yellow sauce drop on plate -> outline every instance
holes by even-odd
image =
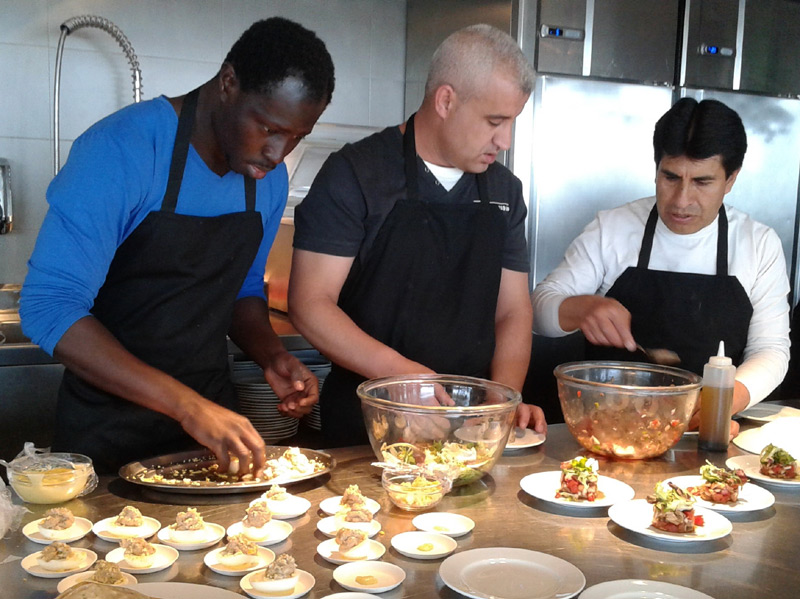
[[[432,543],[426,543],[417,547],[417,550],[421,552],[426,552],[431,551],[434,547]]]
[[[356,576],[355,581],[359,584],[367,586],[374,585],[378,582],[377,577],[370,575],[364,575],[362,576]]]

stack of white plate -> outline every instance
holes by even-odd
[[[277,409],[279,399],[269,384],[265,381],[262,368],[250,360],[233,363],[232,379],[237,392],[239,403],[239,412],[248,418],[267,444],[273,444],[282,439],[292,436],[297,433],[299,421],[294,418],[282,415]]]

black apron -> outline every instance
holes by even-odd
[[[656,205],[651,211],[645,229],[637,266],[627,268],[605,295],[617,300],[630,311],[632,336],[644,347],[667,348],[677,352],[681,359],[679,367],[702,375],[704,365],[710,356],[717,354],[719,342],[724,340],[726,353],[736,366],[742,362],[753,308],[745,290],[735,276],[728,275],[728,223],[724,204],[719,210],[716,275],[648,270],[649,263],[658,216]],[[642,357],[624,350],[587,344],[587,357],[591,359],[636,360],[641,361]]]
[[[418,174],[419,162],[415,149],[414,116],[408,120],[403,140],[407,198],[398,200],[384,222],[367,257],[361,262],[357,257],[340,294],[339,305],[363,331],[407,357],[441,373],[488,377],[495,346],[495,316],[502,266],[502,256],[506,234],[505,218],[497,207],[490,205],[485,172],[477,175],[479,203],[429,202],[420,198]],[[368,442],[356,388],[365,378],[334,364],[323,386],[320,403],[323,436],[327,448]],[[354,165],[354,169],[370,169],[372,165]]]
[[[229,377],[226,336],[231,323],[234,301],[258,250],[263,233],[260,213],[256,212],[255,180],[244,177],[246,211],[207,217],[183,215],[175,212],[191,137],[199,89],[186,95],[179,120],[167,187],[160,211],[152,211],[118,248],[91,312],[131,354],[172,376],[205,397],[233,410],[237,407],[236,394]],[[107,473],[132,460],[188,449],[197,445],[175,420],[96,388],[68,370],[64,373],[57,404],[57,428],[53,449],[90,455],[98,472]]]

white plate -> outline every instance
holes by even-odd
[[[310,501],[302,497],[291,495],[285,500],[280,501],[272,500],[267,500],[267,504],[273,518],[281,520],[295,518],[303,515],[310,509],[311,505]],[[250,502],[250,506],[258,502],[266,501],[264,497],[260,497]]]
[[[324,596],[324,599],[380,599],[379,595],[374,595],[369,593],[348,591],[340,592],[329,595]]]
[[[362,542],[366,544],[366,556],[362,558],[350,558],[346,556],[339,551],[339,546],[334,539],[329,539],[320,543],[317,547],[317,553],[322,557],[328,561],[335,564],[343,564],[358,561],[367,561],[376,560],[383,556],[385,552],[385,546],[379,542],[371,539],[368,539]]]
[[[298,569],[297,572],[299,575],[298,580],[293,591],[286,594],[278,594],[262,592],[253,588],[250,579],[259,572],[252,572],[241,579],[240,586],[243,591],[252,598],[256,599],[280,597],[282,599],[296,599],[308,593],[313,587],[315,583],[314,577],[308,572]]]
[[[609,517],[621,527],[646,536],[670,542],[701,542],[715,540],[726,536],[732,531],[732,524],[727,518],[713,511],[697,506],[695,508],[695,515],[704,517],[704,525],[696,527],[692,533],[673,533],[660,530],[651,526],[653,511],[653,506],[644,499],[636,499],[631,501],[614,504],[609,510]]]
[[[178,558],[178,551],[172,547],[160,544],[152,544],[156,549],[156,556],[153,565],[148,568],[138,568],[130,565],[124,558],[124,547],[119,547],[109,552],[106,556],[106,561],[116,563],[122,571],[140,574],[144,574],[151,573],[163,570],[171,566]]]
[[[439,559],[451,554],[457,547],[456,541],[451,537],[438,533],[433,533],[421,531],[409,531],[395,535],[391,540],[391,544],[393,548],[403,555],[409,557],[416,559]],[[421,550],[420,547],[428,545],[431,548]]]
[[[770,477],[760,472],[760,456],[756,455],[749,455],[745,456],[737,456],[729,458],[726,462],[727,466],[732,469],[741,468],[750,479],[779,486],[800,488],[800,475],[794,479],[783,479]]]
[[[343,587],[352,591],[369,591],[373,593],[382,593],[390,590],[400,585],[405,580],[406,575],[402,568],[391,563],[371,561],[350,563],[339,566],[333,572],[334,579]],[[372,576],[377,579],[374,584],[368,585],[357,582],[356,577]]]
[[[785,406],[770,402],[762,402],[751,407],[739,413],[738,415],[747,419],[760,422],[769,422],[786,417],[800,417],[800,410],[789,406]]]
[[[73,550],[84,554],[84,559],[80,567],[63,571],[52,571],[41,567],[38,563],[37,558],[41,552],[36,552],[27,556],[21,560],[21,565],[23,569],[31,575],[43,578],[63,578],[76,573],[85,571],[93,565],[97,559],[97,554],[91,550],[80,548],[73,548]]]
[[[211,586],[191,583],[167,582],[153,582],[151,583],[140,583],[136,585],[136,590],[154,599],[242,599],[242,595],[227,590]]]
[[[81,582],[88,579],[95,574],[95,571],[86,571],[74,574],[60,580],[57,586],[58,593],[62,593],[79,582]],[[135,577],[128,573],[122,571],[122,575],[126,581],[119,586],[127,586],[134,585],[138,582]]]
[[[265,547],[258,547],[258,552],[248,564],[242,566],[234,567],[222,564],[219,560],[219,554],[225,547],[221,547],[207,553],[204,557],[204,563],[213,571],[220,574],[231,576],[240,576],[253,571],[264,568],[275,560],[275,554],[269,549]]]
[[[340,503],[342,496],[328,497],[320,503],[320,509],[329,516],[333,516],[343,507]],[[370,498],[365,497],[365,504],[366,506],[374,516],[380,509],[380,504],[376,501]]]
[[[443,534],[452,537],[460,537],[472,531],[475,525],[474,521],[467,517],[459,514],[444,512],[428,512],[430,513],[421,514],[413,518],[412,523],[416,528],[423,531]]]
[[[513,451],[537,446],[542,444],[546,439],[546,435],[535,431],[529,428],[525,429],[516,427],[510,434],[506,445],[504,451]]]
[[[340,527],[337,526],[335,516],[328,516],[328,517],[320,519],[317,524],[317,528],[320,532],[329,537],[335,537]],[[368,523],[347,523],[348,528],[353,524],[366,525],[365,526],[352,527],[366,532],[370,538],[375,536],[381,529],[381,525],[379,521],[373,519]]]
[[[106,541],[117,543],[122,539],[127,538],[142,538],[146,539],[151,537],[156,534],[161,527],[161,523],[156,519],[151,517],[143,516],[143,524],[144,530],[141,534],[129,536],[118,534],[109,530],[109,526],[118,516],[114,516],[96,522],[92,528],[95,535]]]
[[[85,518],[79,517],[75,517],[73,527],[74,527],[67,538],[51,539],[45,538],[39,531],[38,524],[44,520],[44,517],[31,522],[24,526],[22,532],[28,539],[36,543],[48,545],[56,541],[67,543],[76,541],[82,538],[92,530],[92,522]]]
[[[696,496],[696,505],[716,511],[725,512],[746,512],[760,510],[767,508],[773,505],[775,500],[774,496],[769,491],[751,483],[745,483],[739,491],[738,501],[733,504],[724,504],[708,502]],[[684,489],[695,486],[701,486],[705,481],[701,475],[688,475],[671,478],[669,481]]]
[[[450,556],[440,565],[439,574],[445,584],[455,591],[474,599],[545,599],[556,598],[563,599],[577,595],[585,585],[585,576],[577,567],[566,561],[548,554],[518,548],[491,547],[468,550]]]
[[[291,524],[280,520],[270,520],[265,527],[268,536],[264,539],[259,541],[255,541],[258,545],[267,546],[279,543],[287,539],[294,530]],[[243,533],[243,523],[240,521],[229,526],[227,530],[227,536],[233,536]]]
[[[581,599],[714,599],[708,595],[684,586],[659,581],[629,579],[604,582],[588,588],[581,594]]]
[[[527,475],[520,482],[521,488],[527,493],[539,499],[570,508],[586,509],[587,508],[608,507],[616,503],[632,499],[635,495],[634,489],[625,483],[609,477],[598,475],[598,496],[601,492],[603,497],[599,497],[594,501],[572,501],[556,496],[556,492],[560,489],[561,471],[549,471]]]
[[[205,522],[205,530],[206,536],[203,541],[189,542],[184,542],[176,541],[171,538],[171,530],[169,526],[162,528],[158,533],[157,537],[162,543],[183,551],[190,551],[202,549],[212,546],[224,538],[226,532],[224,527],[218,524]]]
[[[742,449],[751,453],[758,454],[770,443],[788,452],[796,459],[800,459],[800,418],[790,417],[778,419],[767,423],[760,427],[743,431],[733,439],[733,443]]]

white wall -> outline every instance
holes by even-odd
[[[233,42],[255,20],[277,15],[292,19],[315,31],[326,44],[336,67],[336,87],[333,100],[319,122],[382,127],[403,121],[406,0],[0,0],[0,155],[11,163],[14,231],[0,237],[0,283],[22,283],[26,273],[26,265],[47,207],[45,193],[53,172],[53,86],[55,58],[61,23],[77,15],[92,14],[110,19],[128,37],[138,57],[142,73],[142,99],[182,94],[213,77]],[[133,101],[130,66],[113,38],[103,30],[85,27],[67,36],[62,61],[60,111],[61,163],[66,159],[71,142],[92,123]]]

